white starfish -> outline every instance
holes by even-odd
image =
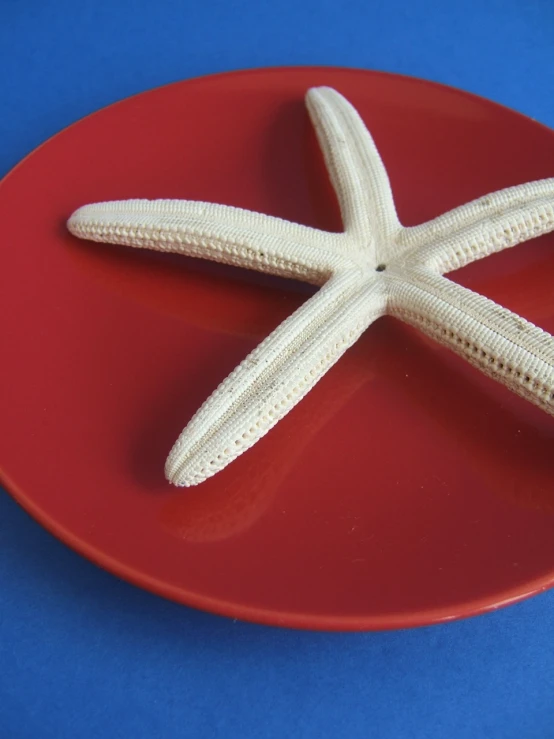
[[[501,306],[443,277],[444,273],[554,229],[554,178],[505,189],[474,201],[417,227],[403,227],[398,220],[386,171],[372,139],[355,109],[337,92],[329,88],[309,89],[306,101],[340,205],[345,232],[335,234],[228,206],[177,200],[133,200],[87,205],[77,210],[67,223],[71,233],[88,239],[201,257],[322,285],[321,289],[272,333],[225,379],[189,422],[172,449],[166,463],[166,478],[176,485],[195,485],[218,472],[262,437],[295,406],[373,321],[385,314],[395,315],[464,357],[476,367],[554,416],[554,338]]]

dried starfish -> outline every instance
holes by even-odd
[[[398,220],[387,174],[371,136],[354,108],[332,88],[309,89],[306,101],[340,206],[345,232],[330,233],[264,215],[222,205],[176,200],[131,200],[88,205],[78,209],[68,221],[68,229],[78,237],[205,258],[322,285],[321,289],[278,327],[225,379],[189,422],[172,449],[166,463],[166,478],[176,485],[195,485],[216,473],[249,448],[297,404],[373,321],[387,313],[415,326],[515,392],[554,416],[554,337],[515,314],[442,276],[475,260],[554,230],[554,178],[512,187],[475,200],[422,225],[404,228]]]

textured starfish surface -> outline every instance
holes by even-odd
[[[331,233],[234,207],[182,200],[132,200],[92,204],[79,208],[68,221],[70,231],[81,238],[196,256],[313,283],[322,287],[255,349],[216,389],[185,427],[168,456],[165,469],[168,480],[177,485],[196,485],[219,471],[254,444],[288,413],[375,320],[387,313],[413,325],[519,395],[554,416],[554,337],[490,300],[446,279],[443,274],[493,253],[554,230],[554,178],[516,186],[485,196],[416,227],[403,227],[397,217],[387,173],[373,141],[358,113],[338,92],[329,88],[313,88],[307,92],[306,102],[340,206],[345,231]]]

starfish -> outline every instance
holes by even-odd
[[[215,474],[252,446],[285,416],[375,320],[387,313],[405,321],[468,360],[474,366],[546,412],[554,416],[554,338],[525,319],[442,276],[473,261],[554,230],[554,178],[518,185],[484,196],[421,225],[405,228],[398,219],[386,170],[372,138],[356,110],[336,90],[326,87],[309,89],[305,100],[339,204],[345,231],[332,233],[235,207],[192,201],[170,200],[132,200],[96,203],[79,208],[70,218],[67,226],[74,235],[92,240],[179,253],[306,281],[321,288],[244,359],[197,411],[174,444],[165,465],[166,479],[178,486],[196,485]]]

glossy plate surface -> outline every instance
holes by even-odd
[[[409,328],[387,318],[372,326],[297,408],[251,450],[218,475],[194,489],[172,489],[163,479],[163,464],[172,443],[197,407],[244,356],[313,291],[310,287],[191,259],[82,242],[66,233],[64,221],[77,206],[94,201],[137,197],[199,199],[239,206],[331,230],[341,230],[339,215],[302,99],[307,87],[333,85],[357,107],[373,134],[389,172],[401,220],[409,226],[498,188],[554,175],[554,133],[535,122],[485,100],[434,84],[393,75],[341,69],[299,68],[234,73],[178,83],[121,102],[74,124],[33,153],[0,183],[0,340],[2,348],[0,395],[0,469],[4,483],[17,500],[57,537],[113,573],[162,595],[206,610],[270,624],[327,629],[393,628],[432,623],[490,610],[554,584],[554,421]],[[554,332],[554,237],[547,236],[474,264],[450,277],[512,309],[548,331]]]

